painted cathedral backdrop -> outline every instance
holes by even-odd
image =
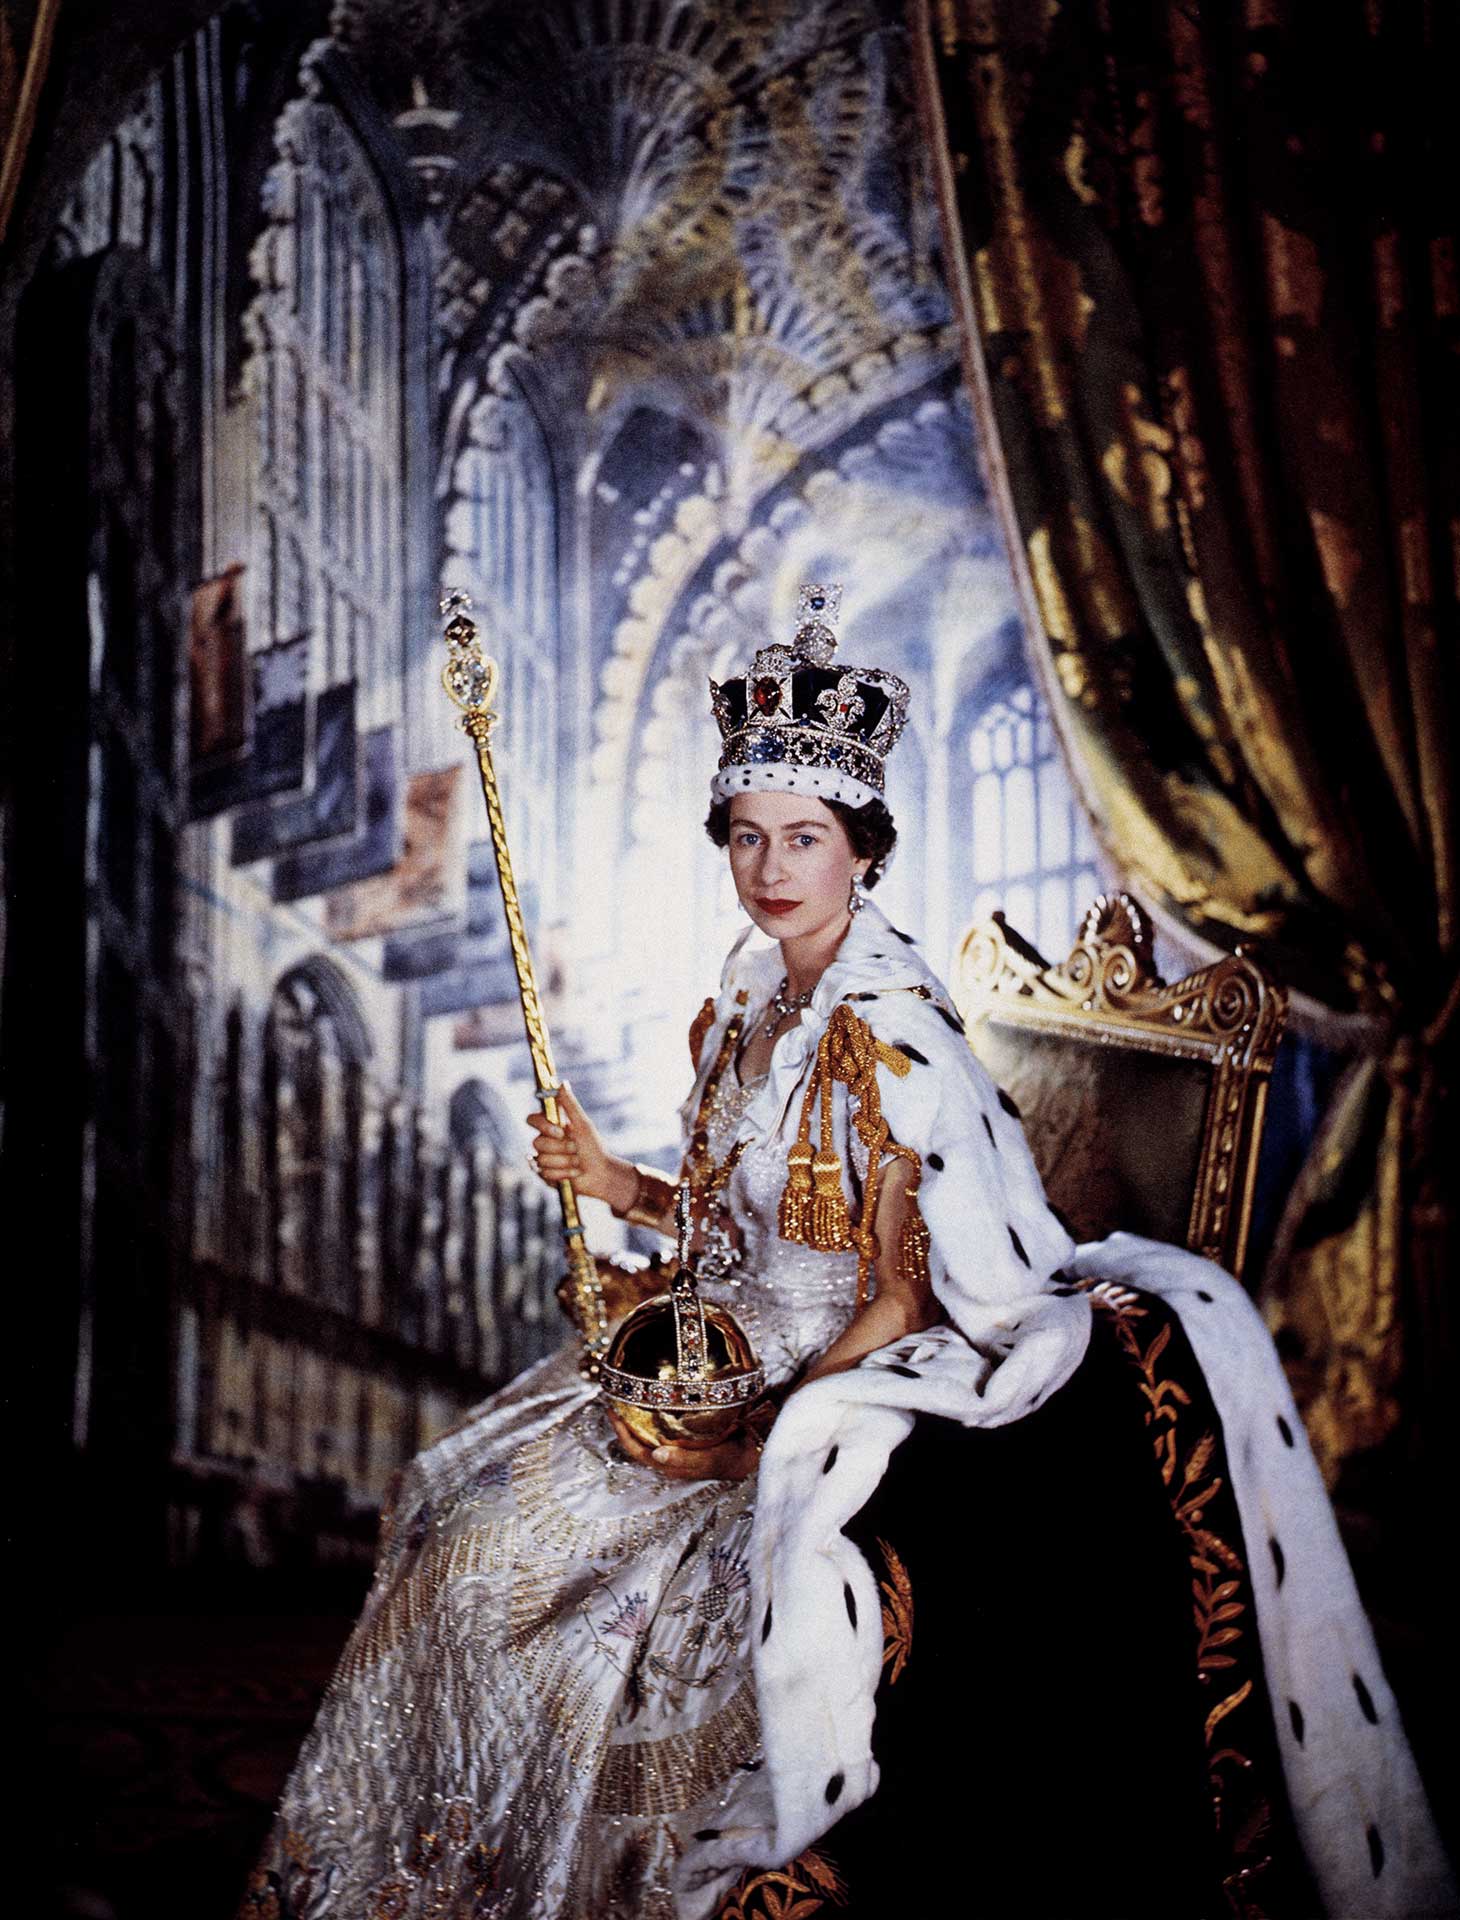
[[[554,1216],[524,1162],[533,1083],[475,776],[438,684],[440,590],[464,585],[487,621],[504,676],[497,758],[560,1066],[621,1151],[671,1161],[686,1029],[737,926],[723,862],[700,831],[715,746],[705,687],[790,623],[802,577],[844,582],[843,655],[902,673],[915,692],[890,791],[903,839],[882,896],[941,968],[967,919],[997,903],[1050,954],[1062,954],[1098,876],[1022,656],[1010,582],[978,471],[895,8],[872,0],[393,5],[367,0],[304,8],[256,2],[219,13],[178,50],[95,154],[19,307],[16,475],[26,524],[8,1024],[11,1153],[46,1229],[49,1360],[32,1387],[56,1488],[75,1487],[142,1568],[352,1567],[369,1558],[378,1502],[398,1465],[488,1390],[561,1340]]]

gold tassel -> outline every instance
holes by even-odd
[[[900,1278],[925,1288],[930,1285],[929,1251],[930,1235],[915,1198],[917,1187],[914,1183],[907,1196],[907,1206],[902,1225],[897,1256],[897,1268]]]
[[[788,1153],[788,1179],[778,1207],[778,1232],[781,1238],[800,1244],[807,1244],[809,1226],[813,1152],[810,1139],[811,1116],[825,1062],[825,1042],[823,1038],[803,1101],[796,1138]]]
[[[836,1064],[833,1054],[834,1039],[830,1029],[823,1037],[818,1050],[819,1097],[821,1104],[820,1146],[811,1163],[813,1191],[810,1203],[808,1244],[820,1251],[845,1251],[852,1247],[850,1220],[842,1182],[842,1165],[834,1146],[834,1084]]]
[[[833,1147],[833,1066],[830,1054],[831,1034],[826,1033],[819,1043],[815,1065],[804,1097],[796,1139],[788,1153],[788,1178],[778,1209],[778,1232],[782,1238],[825,1251],[841,1251],[853,1245],[842,1181],[841,1162]],[[818,1097],[821,1102],[820,1149],[814,1153],[811,1144],[811,1119]]]
[[[792,1144],[788,1154],[788,1180],[780,1201],[778,1211],[778,1234],[785,1240],[805,1244],[807,1239],[808,1209],[812,1187],[811,1170],[813,1155],[808,1132]]]
[[[842,1182],[842,1164],[836,1153],[823,1147],[814,1157],[811,1167],[814,1189],[810,1203],[810,1230],[806,1243],[821,1251],[846,1251],[853,1247],[850,1218]]]

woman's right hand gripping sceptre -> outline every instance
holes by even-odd
[[[534,1110],[525,1117],[537,1136],[533,1150],[533,1168],[550,1187],[569,1179],[579,1194],[606,1202],[617,1215],[625,1218],[640,1196],[641,1176],[635,1165],[606,1151],[599,1134],[572,1094],[570,1083],[564,1081],[557,1100],[561,1124],[554,1124],[542,1111]]]

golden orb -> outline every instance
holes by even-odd
[[[687,1281],[634,1307],[613,1335],[600,1370],[600,1386],[624,1426],[645,1446],[707,1447],[728,1439],[742,1424],[747,1411],[764,1393],[765,1377],[747,1335],[727,1308],[700,1299],[689,1274]]]

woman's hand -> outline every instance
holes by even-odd
[[[638,1177],[632,1165],[606,1151],[596,1130],[564,1082],[556,1101],[561,1124],[554,1124],[539,1110],[525,1116],[537,1136],[532,1155],[534,1169],[547,1185],[556,1187],[563,1179],[571,1180],[581,1196],[604,1200],[621,1210],[631,1204],[638,1187]]]
[[[636,1463],[654,1470],[673,1480],[688,1481],[719,1479],[739,1481],[747,1478],[757,1470],[761,1448],[748,1430],[742,1429],[723,1442],[711,1446],[691,1448],[681,1447],[650,1448],[638,1439],[623,1422],[611,1406],[606,1404],[606,1410],[620,1446],[627,1457]]]

